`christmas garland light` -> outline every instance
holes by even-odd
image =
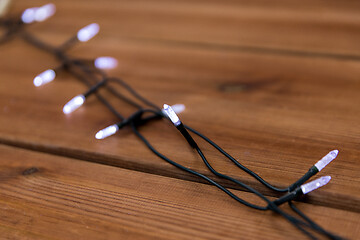
[[[130,127],[134,132],[154,154],[176,167],[191,174],[198,176],[221,190],[240,203],[252,208],[265,211],[270,210],[278,213],[311,239],[316,239],[315,235],[307,230],[310,229],[331,239],[340,239],[342,238],[325,230],[300,211],[291,201],[300,195],[308,193],[327,184],[331,180],[330,176],[321,177],[308,183],[305,183],[338,156],[338,151],[334,150],[330,152],[309,169],[300,179],[286,188],[277,188],[246,167],[211,140],[196,130],[182,123],[177,114],[185,110],[185,106],[181,104],[171,106],[164,104],[162,109],[143,97],[125,82],[119,78],[109,76],[103,71],[116,67],[118,63],[116,59],[109,57],[99,57],[92,61],[82,60],[70,56],[65,52],[77,43],[86,42],[98,34],[100,28],[97,23],[93,23],[79,30],[76,35],[72,37],[59,47],[52,46],[40,40],[25,30],[28,24],[45,21],[55,13],[56,9],[54,4],[47,4],[41,7],[27,8],[20,16],[0,18],[0,27],[5,28],[5,33],[0,39],[0,43],[4,43],[15,37],[20,37],[31,45],[49,53],[58,59],[61,64],[53,69],[46,70],[35,77],[33,82],[36,87],[40,87],[53,81],[62,71],[66,71],[85,84],[89,88],[85,92],[76,96],[64,105],[63,110],[64,114],[70,114],[86,102],[87,97],[94,94],[120,121],[96,133],[95,138],[102,139],[111,136],[125,127]],[[157,151],[139,131],[140,126],[164,118],[170,120],[173,124],[185,138],[189,145],[197,152],[207,168],[215,175],[228,180],[256,195],[265,202],[265,206],[253,204],[241,198],[211,178],[175,162]],[[282,197],[272,201],[260,192],[238,180],[219,172],[213,168],[189,132],[198,136],[217,150],[242,170],[273,191],[284,193]],[[138,109],[131,116],[125,117],[120,113],[97,91],[102,87],[109,93]],[[110,82],[119,85],[127,91],[136,99],[142,103],[142,105],[125,96],[109,85]],[[298,217],[288,214],[278,207],[286,202]]]

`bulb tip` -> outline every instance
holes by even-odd
[[[92,23],[79,30],[77,34],[77,37],[80,42],[86,42],[92,38],[96,35],[97,35],[100,29],[100,28],[99,24],[95,23]]]
[[[331,176],[324,176],[302,185],[300,187],[304,195],[327,184],[331,179]]]
[[[322,180],[324,184],[324,185],[328,183],[331,179],[331,176],[325,176],[321,178],[324,180]]]
[[[40,22],[44,21],[55,14],[56,10],[56,6],[54,4],[50,3],[45,5],[44,5],[41,7],[37,8],[37,10],[35,12],[35,17],[34,15],[35,21]]]
[[[108,126],[108,127],[97,132],[95,136],[96,139],[103,139],[115,134],[119,129],[119,128],[117,124],[112,124],[114,125]]]
[[[29,24],[35,21],[35,13],[37,8],[27,8],[29,9],[25,9],[22,14],[21,17],[22,22],[26,24]]]
[[[47,70],[41,73],[34,78],[33,84],[37,87],[41,86],[42,85],[46,84],[54,80],[56,76],[56,74],[54,70],[50,69]]]
[[[64,114],[68,114],[72,112],[70,107],[67,105],[66,104],[63,108],[63,112]]]
[[[100,130],[100,131],[96,133],[95,138],[99,140],[104,138],[103,130]]]
[[[184,104],[176,104],[171,106],[176,114],[179,114],[183,112],[184,110],[185,112],[185,108],[186,108]]]
[[[37,87],[41,86],[43,82],[42,80],[43,79],[38,76],[34,78],[33,83],[35,87]]]
[[[334,157],[338,157],[337,156],[339,152],[338,150],[335,150],[331,151],[331,153]]]
[[[104,56],[106,57],[99,57],[95,59],[94,64],[96,68],[101,69],[112,69],[117,67],[118,63],[117,59],[116,59],[112,57],[108,57]]]
[[[68,103],[67,102],[63,108],[63,113],[66,114],[72,113],[75,110],[81,106],[82,106],[85,101],[85,96],[83,95],[79,95],[71,99]]]
[[[332,161],[337,157],[339,151],[338,150],[334,150],[332,151],[331,151],[325,156],[314,165],[318,170],[319,171],[320,171]]]
[[[180,119],[178,117],[173,109],[169,105],[165,104],[164,103],[162,112],[166,114],[171,121],[175,126],[179,126],[181,123]]]

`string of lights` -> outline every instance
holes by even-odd
[[[182,123],[178,115],[185,110],[185,106],[181,104],[170,106],[166,104],[161,108],[142,96],[122,79],[110,76],[104,71],[116,67],[119,63],[114,57],[99,57],[91,61],[70,56],[67,51],[78,43],[87,42],[99,33],[100,27],[96,22],[82,28],[72,37],[62,45],[55,47],[42,41],[26,30],[27,25],[44,21],[55,14],[56,8],[54,4],[47,4],[40,7],[29,8],[17,16],[0,18],[0,27],[6,31],[0,38],[0,43],[3,44],[18,36],[31,45],[54,56],[61,63],[52,69],[48,69],[34,77],[33,83],[35,87],[40,87],[55,80],[56,76],[65,71],[69,73],[84,84],[88,88],[85,92],[76,96],[66,103],[63,108],[63,114],[70,114],[84,104],[89,96],[95,95],[102,104],[119,119],[119,121],[97,132],[95,136],[96,139],[104,139],[127,127],[131,128],[134,134],[157,156],[175,167],[200,178],[217,187],[238,202],[253,209],[265,211],[272,211],[282,216],[293,225],[311,239],[317,239],[314,231],[331,239],[340,239],[342,238],[325,230],[313,221],[296,207],[292,202],[299,196],[310,192],[327,184],[331,180],[330,176],[321,177],[310,182],[305,183],[338,156],[338,151],[334,150],[330,152],[315,164],[298,180],[285,188],[277,188],[246,167],[215,143],[200,132]],[[184,137],[187,143],[196,151],[206,167],[216,176],[227,180],[254,194],[262,200],[265,204],[259,205],[246,201],[210,177],[177,163],[156,150],[140,131],[140,127],[162,119],[167,119],[175,126]],[[190,133],[196,135],[208,144],[213,147],[228,159],[236,166],[268,188],[276,192],[285,194],[279,198],[272,200],[252,187],[236,179],[218,171],[209,163],[205,155]],[[136,108],[133,114],[127,117],[123,115],[108,101],[104,95],[99,93],[99,89],[104,89],[108,93]],[[279,208],[283,203],[288,203],[291,210],[298,216],[294,216]],[[131,98],[127,97],[116,88],[112,87],[110,83],[117,85],[130,94]]]

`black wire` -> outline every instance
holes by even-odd
[[[24,40],[40,49],[50,53],[56,55],[57,58],[64,61],[67,66],[67,70],[86,85],[90,87],[97,82],[99,82],[93,75],[89,74],[90,73],[84,69],[86,69],[84,64],[72,64],[72,62],[63,52],[58,50],[57,48],[50,45],[46,44],[27,32],[23,31],[22,36]],[[96,97],[118,118],[122,120],[126,119],[106,100],[103,96],[98,93],[95,93]],[[85,77],[80,74],[75,70],[72,68],[77,66],[80,67],[83,71],[83,73],[88,73],[86,74],[91,75],[89,79],[92,79],[92,83]]]
[[[107,80],[108,82],[111,81],[112,81],[112,79],[107,77],[107,75],[102,71],[101,70],[94,67],[92,68],[88,66],[88,65],[84,63],[85,61],[78,60],[74,60],[73,63],[81,68],[90,78],[94,78],[95,73],[96,74],[99,74],[102,78]],[[104,87],[106,90],[116,97],[133,106],[138,109],[142,109],[142,106],[131,100],[123,95],[115,89],[105,84]]]
[[[121,120],[123,120],[126,118],[121,114],[100,94],[96,92],[95,93],[96,97],[109,109],[115,116]],[[80,74],[75,71],[71,70],[71,68],[69,68],[68,71],[70,72],[77,78],[83,82],[90,87],[91,87],[91,85],[87,80],[87,79]]]
[[[90,78],[93,78],[95,73],[101,75],[103,79],[105,79],[109,82],[114,82],[120,85],[121,86],[136,98],[143,102],[145,104],[159,111],[162,110],[150,101],[143,97],[135,91],[135,90],[122,80],[118,78],[112,77],[108,78],[106,74],[101,70],[94,67],[92,68],[90,67],[86,64],[83,63],[86,61],[82,61],[77,59],[72,61],[75,65],[77,65],[82,68],[83,71],[88,74]],[[126,97],[119,92],[115,89],[108,86],[109,85],[104,85],[104,86],[108,92],[121,99],[127,103],[139,109],[142,109],[143,107],[135,102]],[[69,42],[68,44],[74,41],[68,41]],[[60,49],[62,48],[61,46]]]
[[[237,166],[244,171],[256,179],[261,183],[267,187],[275,191],[282,192],[287,192],[288,190],[288,188],[277,188],[273,186],[267,182],[258,175],[238,162],[238,161],[225,151],[214,142],[199,132],[192,128],[184,124],[185,128],[197,135],[203,139],[216,149],[225,156],[229,159]]]
[[[92,84],[96,84],[100,82],[99,81],[94,75],[95,71],[97,73],[102,73],[101,75],[104,80],[105,78],[108,82],[109,80],[109,79],[106,75],[101,72],[103,71],[96,71],[96,70],[91,68],[87,65],[82,62],[78,61],[74,61],[75,65],[81,68],[85,74],[87,74],[88,77],[94,80],[94,83]],[[140,105],[129,99],[116,90],[117,89],[112,88],[106,84],[104,86],[106,90],[118,98],[131,105],[139,109],[143,108]]]
[[[82,63],[82,61],[72,61],[65,55],[61,49],[53,47],[53,46],[46,44],[27,32],[23,30],[22,35],[23,39],[28,42],[40,49],[48,52],[55,55],[60,59],[64,61],[71,66],[78,66],[84,71],[82,72],[87,74],[89,78],[93,79],[93,85],[99,80],[94,79],[93,70],[86,65]],[[142,101],[146,104],[158,110],[161,110],[157,106],[148,100],[143,97],[122,80],[117,78],[110,78],[107,80],[113,81],[121,85],[127,90],[134,96]],[[114,89],[109,87],[106,85],[107,90],[117,97],[134,106],[138,108],[142,108],[141,106],[134,102],[130,100]],[[101,102],[108,107],[111,112],[116,115],[119,119],[123,120],[125,119],[120,113],[116,111],[108,101],[99,94],[97,92],[96,95]],[[72,71],[70,67],[68,70],[80,80],[85,83],[89,87],[91,87],[88,80],[77,73],[78,72]],[[107,76],[101,71],[96,71],[104,77]]]
[[[260,210],[267,210],[267,208],[265,207],[254,205],[250,203],[249,203],[242,199],[238,197],[220,184],[208,177],[198,172],[183,166],[171,160],[156,150],[149,142],[137,129],[136,125],[132,122],[131,125],[133,131],[145,144],[153,153],[162,159],[174,166],[182,170],[197,176],[204,179],[218,188],[223,191],[231,197],[242,204],[243,204],[252,208]]]
[[[316,240],[317,238],[312,234],[303,228],[301,225],[308,227],[312,227],[295,218],[282,211],[278,208],[276,209],[278,210],[273,210],[280,214],[291,223],[298,229],[302,232],[308,237],[311,239]]]
[[[308,226],[308,225],[293,217],[287,214],[281,210],[269,200],[265,196],[261,197],[267,202],[268,202],[270,207],[263,207],[259,206],[249,203],[238,197],[231,192],[220,184],[206,176],[195,171],[185,167],[171,160],[156,150],[148,141],[137,129],[136,125],[133,122],[131,125],[133,131],[145,144],[153,153],[167,162],[180,169],[187,172],[195,175],[204,179],[218,188],[223,191],[231,197],[242,204],[258,210],[273,210],[281,215],[292,224],[306,235],[311,239],[317,239],[313,235],[300,226],[300,222],[303,225]]]
[[[112,88],[107,85],[105,87],[107,91],[114,95],[115,96],[121,99],[127,103],[133,106],[138,109],[142,109],[143,107],[135,102],[131,100]]]
[[[126,89],[134,96],[140,100],[145,104],[155,109],[156,110],[160,111],[161,109],[153,103],[140,95],[135,90],[122,80],[123,79],[117,78],[112,77],[108,79],[111,81],[113,81],[121,85]]]
[[[50,45],[43,42],[36,38],[35,37],[24,30],[23,29],[21,36],[25,41],[40,49],[45,51],[51,54],[56,54],[56,48]]]
[[[327,231],[313,221],[297,208],[292,202],[293,201],[289,201],[288,203],[291,209],[297,214],[301,217],[307,222],[316,230],[322,233],[328,237],[330,239],[336,240],[340,240],[343,239],[342,237],[338,236]]]
[[[252,171],[241,164],[229,154],[226,152],[220,147],[215,143],[205,136],[199,132],[193,129],[188,126],[184,125],[187,129],[204,139],[207,142],[228,158],[237,166],[244,171],[252,176],[265,186],[275,191],[282,192],[287,192],[289,188],[283,188],[283,189],[275,187],[264,180],[258,175]],[[160,110],[161,109],[148,100],[143,97],[139,94],[131,87],[122,80],[117,78],[109,78],[109,81],[114,81],[122,86],[132,94],[132,95],[146,104],[158,110]],[[123,99],[130,104],[134,106],[137,106],[141,110],[141,106],[137,105],[135,102],[131,101],[122,95],[118,97]]]
[[[199,147],[195,147],[199,155],[200,156],[207,167],[213,174],[217,176],[231,181],[237,184],[255,194],[262,199],[267,203],[268,203],[268,207],[267,208],[272,210],[280,214],[296,227],[310,238],[312,239],[316,239],[314,236],[299,225],[300,224],[310,227],[311,227],[300,220],[293,217],[280,210],[275,204],[262,194],[258,192],[258,191],[243,183],[227,175],[221,173],[215,170],[207,160],[205,156]]]
[[[200,156],[207,167],[211,172],[217,176],[231,181],[237,184],[255,194],[262,199],[268,204],[271,202],[270,200],[256,190],[249,186],[227,175],[217,172],[211,165],[207,160],[200,148],[196,148],[197,151]]]
[[[260,210],[272,210],[277,213],[281,215],[311,239],[318,239],[314,235],[309,232],[302,227],[303,226],[311,228],[317,230],[315,226],[311,224],[307,224],[300,220],[282,211],[271,201],[263,195],[252,188],[241,182],[226,175],[222,174],[218,172],[214,169],[212,167],[202,152],[200,148],[196,149],[200,156],[203,160],[206,165],[210,170],[212,172],[216,175],[234,182],[238,184],[244,188],[255,194],[268,203],[268,207]],[[169,163],[177,167],[190,173],[194,174],[205,179],[209,181],[208,179],[204,178],[205,176],[193,170],[187,168],[181,165],[174,162],[163,155],[154,148],[137,129],[135,124],[131,123],[134,132],[146,145],[149,149],[159,157],[163,159]],[[252,204],[244,200],[240,201],[236,198],[234,199],[245,205],[257,209],[259,209],[260,206]],[[149,112],[153,113],[158,116],[162,116],[162,112],[157,112],[151,109],[145,109],[138,112]],[[219,186],[215,185],[227,193],[226,188],[219,184]],[[139,115],[138,113],[135,113],[134,116]],[[214,185],[212,181],[210,183]],[[231,194],[230,196],[234,198]],[[188,171],[187,170],[192,170]]]
[[[61,51],[65,51],[75,44],[77,42],[78,42],[77,36],[74,36],[72,37],[63,43],[59,48]]]

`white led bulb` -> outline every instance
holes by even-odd
[[[171,107],[177,115],[178,114],[179,114],[185,110],[185,105],[183,104],[174,104],[176,105],[172,105]]]
[[[54,4],[50,3],[36,9],[34,19],[35,17],[35,21],[40,22],[44,21],[54,15],[56,11],[56,6]]]
[[[99,57],[95,59],[94,64],[96,68],[101,69],[112,69],[117,67],[118,63],[118,62],[115,58],[111,57]]]
[[[92,38],[99,32],[100,28],[98,24],[97,23],[93,23],[91,24],[86,26],[78,31],[77,36],[78,40],[82,42],[85,42],[91,39]]]
[[[304,195],[310,192],[327,184],[331,179],[331,177],[329,176],[324,176],[305,184],[301,185],[300,187]]]
[[[24,11],[21,16],[21,19],[23,23],[29,24],[35,22],[40,22],[44,21],[55,14],[56,10],[56,8],[54,4],[50,3],[40,7],[29,8],[25,10]]]
[[[37,87],[41,86],[50,82],[54,80],[56,76],[55,70],[49,69],[45,71],[36,76],[33,81],[34,85]]]
[[[35,21],[36,11],[39,8],[35,7],[33,8],[31,8],[25,9],[21,16],[22,23],[23,22],[27,24],[29,24]]]
[[[96,133],[95,138],[98,139],[103,139],[108,137],[116,133],[119,129],[118,125],[116,124],[112,125],[107,127],[108,128],[103,129]]]
[[[318,170],[319,172],[328,164],[337,157],[339,151],[338,150],[334,150],[330,152],[315,164],[315,166]]]
[[[175,126],[179,126],[181,123],[180,119],[178,117],[173,109],[169,105],[165,104],[163,106],[163,111],[169,118],[173,123]]]
[[[171,106],[171,107],[177,115],[178,114],[179,114],[184,111],[186,107],[185,106],[184,104],[175,104]],[[166,116],[167,114],[164,109],[161,110]]]
[[[68,114],[72,112],[78,108],[85,102],[85,98],[84,95],[79,95],[71,99],[68,103],[67,102],[63,108],[63,112],[66,114]]]

